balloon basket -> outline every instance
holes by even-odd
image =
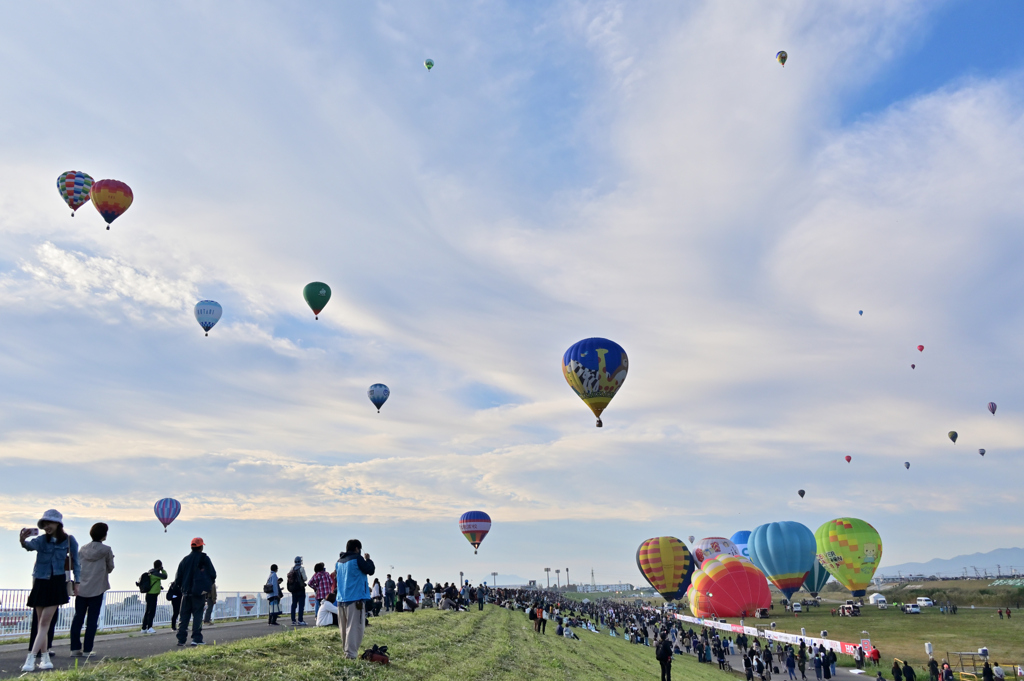
[[[110,230],[110,225],[107,225],[106,230],[110,231],[108,230]]]
[[[208,337],[208,332],[207,333],[206,331],[205,336]]]
[[[596,427],[600,428],[603,427],[603,423],[601,419],[599,417],[596,422]]]

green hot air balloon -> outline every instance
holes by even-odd
[[[428,71],[431,70],[434,66],[434,61],[431,59],[427,59],[424,61],[424,65]]]
[[[950,431],[948,434],[949,439],[955,444],[956,441],[958,437],[958,433],[955,431]]]
[[[313,282],[306,285],[303,290],[303,296],[305,300],[314,313],[316,319],[318,319],[318,314],[327,304],[331,297],[331,289],[327,284],[320,282]]]

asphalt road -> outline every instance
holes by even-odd
[[[79,667],[99,662],[106,658],[143,658],[174,650],[179,650],[174,632],[168,628],[161,628],[154,634],[149,635],[138,632],[97,635],[94,646],[94,655],[91,659],[70,657],[70,639],[56,639],[53,648],[57,655],[51,659],[56,669],[74,667],[77,659]],[[282,622],[280,626],[269,626],[265,618],[253,621],[225,622],[203,627],[204,642],[208,645],[219,644],[246,638],[265,636],[291,629],[290,623]],[[10,678],[22,675],[21,667],[24,663],[28,649],[27,643],[0,645],[0,678]],[[305,619],[313,626],[309,616]]]

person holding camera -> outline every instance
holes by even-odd
[[[177,635],[178,646],[183,647],[188,636],[189,619],[192,618],[192,646],[204,645],[202,631],[202,622],[207,596],[212,588],[217,575],[211,560],[204,552],[204,540],[200,537],[194,537],[190,543],[191,551],[179,564],[174,581],[180,586],[182,593],[182,601],[179,627]]]
[[[338,603],[338,621],[341,640],[347,659],[356,659],[365,630],[365,616],[366,602],[372,597],[367,578],[375,573],[375,567],[368,553],[361,556],[362,543],[356,539],[351,539],[347,542],[345,552],[340,555],[336,567],[337,599]]]

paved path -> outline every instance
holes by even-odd
[[[52,658],[55,668],[62,669],[74,666],[77,659],[80,667],[98,662],[106,658],[143,658],[174,650],[179,650],[174,632],[167,627],[158,629],[156,634],[147,635],[140,632],[105,634],[96,636],[94,648],[94,656],[88,663],[85,658],[70,658],[70,639],[55,639],[53,649],[57,656]],[[218,644],[246,638],[258,637],[290,630],[292,626],[286,621],[279,626],[270,627],[265,619],[236,622],[225,622],[203,626],[204,641],[208,645]],[[25,661],[28,647],[27,643],[0,645],[0,678],[9,678],[22,675],[21,668]]]

